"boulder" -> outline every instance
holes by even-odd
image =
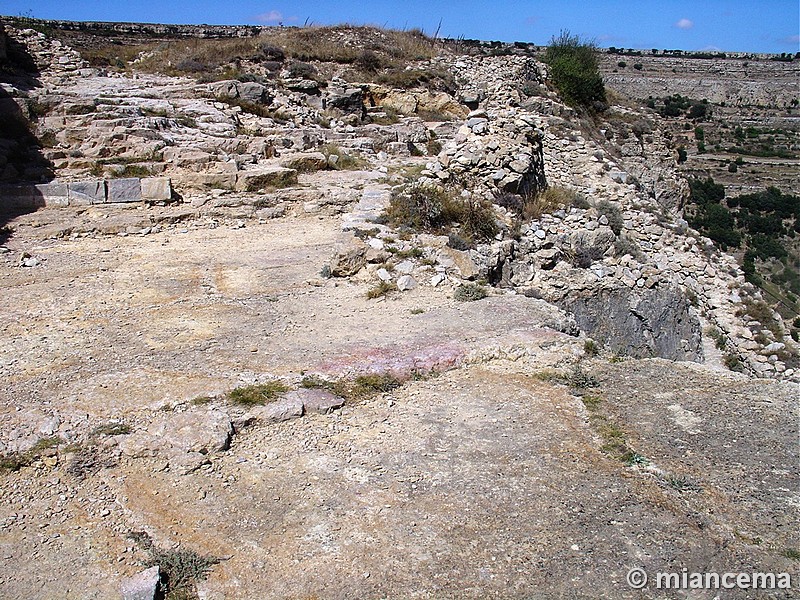
[[[160,567],[156,565],[122,581],[121,588],[122,600],[154,600],[159,589],[160,577]]]
[[[335,277],[348,277],[354,275],[365,266],[368,246],[358,238],[351,235],[348,239],[339,243],[330,264],[331,271],[331,275]]]
[[[343,398],[325,389],[303,389],[292,391],[287,393],[284,398],[294,401],[299,400],[302,404],[305,413],[327,414],[343,406],[345,401]]]
[[[174,415],[161,426],[156,433],[163,431],[164,438],[174,447],[189,452],[207,453],[227,450],[230,445],[233,430],[230,418],[227,414],[219,410],[209,411],[189,411]]]
[[[330,86],[323,99],[323,109],[335,108],[349,114],[354,114],[362,118],[366,115],[366,110],[363,100],[363,91],[359,88],[347,88],[335,86]]]
[[[272,99],[269,94],[267,89],[264,85],[254,82],[242,82],[235,80],[225,80],[210,84],[209,89],[214,96],[221,98],[227,98],[240,99],[249,102],[259,104],[269,104]]]
[[[605,226],[600,226],[592,230],[582,229],[576,231],[571,234],[570,240],[573,251],[577,251],[582,249],[588,252],[593,258],[601,257],[615,242],[616,236],[610,228]]]
[[[297,170],[283,167],[261,167],[237,172],[235,188],[238,191],[253,192],[273,188],[282,188],[291,186],[297,184]]]
[[[463,279],[474,279],[479,273],[479,268],[472,259],[468,251],[461,251],[448,247],[440,249],[439,258],[439,262],[445,266],[452,266],[456,268]]]
[[[415,279],[410,275],[404,275],[398,278],[397,285],[398,290],[402,291],[406,291],[411,290],[417,287],[417,283]]]
[[[269,104],[272,99],[269,94],[267,89],[264,85],[254,82],[243,82],[238,85],[239,97],[244,100],[255,103],[265,104]]]

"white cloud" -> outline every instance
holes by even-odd
[[[677,23],[676,21],[675,26],[681,29],[686,30],[691,29],[694,25],[693,21],[690,20],[686,18],[682,18]]]
[[[282,13],[276,10],[271,10],[271,11],[257,15],[254,20],[264,23],[275,23],[283,21],[283,17]]]

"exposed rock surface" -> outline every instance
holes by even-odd
[[[561,306],[574,315],[580,328],[615,352],[641,358],[656,356],[679,361],[702,361],[701,330],[699,319],[683,293],[679,289],[659,288],[649,290],[633,291],[624,288],[616,291],[604,290],[586,297],[567,297],[560,302]]]
[[[257,86],[88,70],[71,49],[32,30],[12,30],[40,65],[40,89],[8,88],[18,110],[51,99],[55,107],[36,124],[59,177],[35,193],[53,200],[32,213],[3,215],[0,233],[0,381],[0,452],[10,469],[0,475],[0,596],[12,598],[113,598],[124,592],[151,597],[158,570],[141,573],[150,556],[136,540],[146,534],[160,547],[223,559],[196,588],[200,598],[437,598],[538,597],[669,598],[663,590],[634,591],[624,584],[627,569],[794,573],[797,526],[797,421],[796,348],[779,316],[771,326],[744,315],[745,304],[763,300],[732,258],[689,229],[680,212],[687,189],[676,174],[667,141],[646,113],[615,105],[598,131],[547,89],[547,69],[529,55],[467,56],[446,51],[414,66],[449,70],[459,86],[455,93],[393,89],[332,78],[332,85],[282,75]],[[512,211],[496,206],[497,238],[457,250],[447,235],[392,229],[383,216],[393,188],[416,176],[456,186],[465,199],[494,198],[497,192],[564,186],[573,204],[516,224]],[[244,408],[228,401],[230,389],[276,380],[290,390],[262,406]],[[364,123],[390,106],[409,113],[392,124]],[[467,282],[488,298],[461,303],[454,292]],[[246,30],[199,28],[196,35],[250,35]],[[429,123],[419,117],[433,108],[456,119]],[[112,29],[122,36],[148,26],[118,23]],[[375,386],[371,394],[347,395],[347,385]],[[366,297],[382,281],[387,294]],[[337,171],[349,157],[357,168]]]

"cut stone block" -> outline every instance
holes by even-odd
[[[38,184],[34,186],[34,195],[42,200],[40,205],[48,206],[63,207],[69,206],[68,184],[50,183],[48,184]]]
[[[106,203],[106,183],[102,180],[91,180],[89,181],[72,182],[68,184],[69,204],[73,206],[79,206]]]
[[[172,193],[171,182],[170,178],[164,177],[156,177],[152,178],[145,178],[141,179],[141,196],[143,200],[158,201],[166,201],[171,199]]]
[[[141,180],[138,178],[126,178],[122,179],[114,179],[108,181],[108,189],[107,202],[112,203],[123,203],[138,202],[142,200],[141,187]]]
[[[33,186],[20,186],[9,185],[0,187],[0,210],[15,209],[32,209],[44,206],[44,202],[37,194]]]

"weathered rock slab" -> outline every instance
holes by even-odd
[[[297,184],[297,170],[283,167],[260,167],[260,168],[242,171],[237,174],[235,187],[237,191],[243,191],[247,192],[258,191],[273,188],[282,188],[291,186]]]
[[[160,580],[160,569],[158,565],[155,565],[123,581],[121,587],[122,600],[154,600],[158,591]]]
[[[142,198],[141,180],[137,178],[124,178],[122,179],[112,179],[107,182],[108,189],[107,202],[112,203],[121,203],[140,202]]]

